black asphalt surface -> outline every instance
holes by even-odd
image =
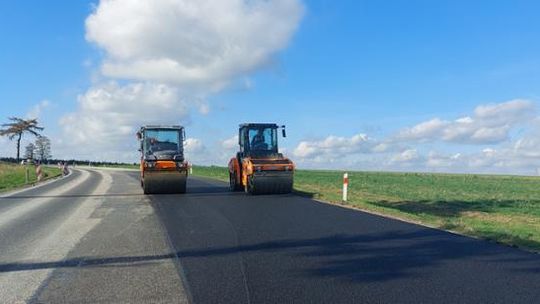
[[[270,195],[250,196],[241,192],[230,193],[225,183],[190,176],[187,194],[143,196],[138,180],[138,172],[85,169],[80,168],[68,177],[54,183],[7,196],[0,196],[0,303],[323,303],[538,303],[540,298],[540,255],[480,240],[473,239],[323,203],[295,195]]]
[[[225,183],[191,178],[188,185],[188,195],[154,196],[150,198],[164,224],[181,264],[179,268],[186,279],[193,303],[538,303],[540,299],[540,255],[480,240],[474,239],[322,203],[294,195],[256,196],[228,192]]]

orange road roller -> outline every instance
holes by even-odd
[[[290,193],[293,188],[293,179],[295,167],[293,162],[278,152],[278,129],[281,129],[283,137],[286,137],[285,126],[281,126],[271,123],[247,123],[239,125],[239,152],[229,162],[228,166],[229,172],[230,188],[233,192],[243,190],[248,193],[253,194],[271,194]]]
[[[148,125],[141,127],[137,134],[140,144],[141,159],[140,166],[140,179],[141,185],[145,194],[178,193],[185,193],[188,171],[188,164],[184,158],[184,153],[183,144],[185,137],[185,132],[184,127],[176,125],[171,126],[155,125]]]

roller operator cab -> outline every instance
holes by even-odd
[[[230,189],[233,191],[244,190],[249,193],[254,194],[290,193],[293,188],[294,163],[289,159],[283,156],[278,150],[278,130],[281,129],[282,136],[286,137],[285,127],[267,123],[246,123],[239,126],[239,152],[230,161],[228,165],[229,171]]]
[[[140,168],[140,181],[145,194],[174,193],[185,193],[188,170],[188,164],[184,158],[183,144],[185,137],[185,132],[183,126],[142,126],[137,134],[140,144],[141,159]]]

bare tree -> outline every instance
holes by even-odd
[[[35,152],[36,158],[42,162],[46,161],[46,160],[51,158],[51,146],[49,138],[45,136],[40,136],[36,139],[35,146]]]
[[[24,157],[27,159],[34,159],[34,151],[36,148],[36,147],[33,143],[29,143],[25,148],[25,152]]]
[[[0,136],[7,136],[11,140],[16,138],[17,146],[17,155],[16,159],[18,163],[20,159],[20,144],[22,137],[24,133],[29,133],[35,136],[39,136],[40,135],[38,131],[41,131],[45,128],[38,126],[37,119],[24,119],[16,117],[10,117],[9,120],[13,121],[9,123],[2,124],[2,127],[6,127],[4,129],[0,129]]]

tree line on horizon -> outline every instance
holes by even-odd
[[[79,160],[75,159],[65,159],[51,158],[43,162],[44,164],[51,165],[61,164],[65,163],[69,165],[79,165],[102,166],[117,166],[132,165],[136,166],[140,165],[137,163],[113,162],[105,161]],[[0,157],[0,162],[11,163],[16,164],[14,163],[19,163],[16,158],[10,157]]]
[[[0,125],[3,127],[0,131],[0,136],[5,136],[12,140],[16,140],[16,147],[17,151],[16,158],[8,157],[0,157],[0,161],[14,163],[20,163],[21,159],[20,155],[21,149],[21,141],[25,133],[36,137],[36,141],[27,145],[25,148],[25,152],[24,157],[27,159],[38,160],[43,163],[52,164],[63,163],[67,163],[71,165],[83,165],[106,166],[137,165],[137,163],[109,162],[105,161],[80,160],[72,159],[53,159],[51,153],[51,147],[49,138],[39,133],[45,129],[39,125],[37,118],[29,119],[25,119],[17,117],[9,117],[10,122]]]

